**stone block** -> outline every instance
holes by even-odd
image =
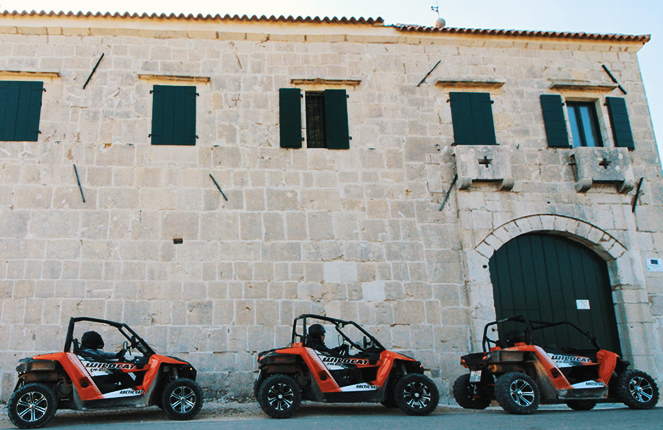
[[[357,274],[357,264],[349,262],[325,262],[323,268],[323,278],[326,283],[348,283],[357,282],[358,277]]]
[[[385,288],[385,281],[379,280],[378,281],[368,282],[362,284],[363,299],[368,301],[377,302],[382,302],[386,299]]]
[[[199,238],[199,215],[195,213],[185,212],[170,212],[161,214],[161,239],[171,240],[175,238],[181,238],[187,240],[195,240]]]

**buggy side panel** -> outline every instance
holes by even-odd
[[[82,401],[87,401],[91,400],[102,399],[103,395],[92,381],[88,372],[78,359],[75,354],[66,352],[60,352],[56,353],[40,355],[33,357],[36,359],[57,361],[69,378],[74,386],[75,390]]]

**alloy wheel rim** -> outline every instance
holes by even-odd
[[[431,402],[431,391],[426,383],[414,381],[405,385],[403,392],[403,399],[408,407],[415,409],[423,409],[429,406]]]
[[[22,395],[19,399],[16,405],[16,412],[19,418],[25,422],[32,423],[39,421],[46,415],[48,408],[48,400],[43,394],[37,391],[31,391]]]
[[[172,410],[179,414],[185,414],[190,412],[195,406],[197,398],[195,393],[193,389],[187,386],[179,386],[173,390],[169,397],[169,403]]]
[[[513,401],[518,405],[524,407],[529,407],[534,403],[535,397],[534,389],[530,383],[523,379],[516,379],[510,384],[509,393]]]
[[[646,403],[653,399],[654,391],[653,387],[649,381],[645,378],[641,376],[635,376],[629,380],[628,387],[630,393],[633,398],[637,401],[641,403]]]
[[[271,408],[277,411],[285,411],[294,406],[295,398],[295,394],[291,386],[283,382],[279,382],[269,387],[267,394],[267,402]]]

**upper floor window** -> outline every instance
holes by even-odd
[[[567,101],[567,108],[568,116],[572,134],[574,147],[594,147],[603,146],[601,138],[595,104],[592,102],[583,102]]]
[[[350,139],[349,132],[346,90],[326,90],[322,91],[307,91],[305,95],[306,147],[311,148],[348,149]],[[280,147],[289,148],[301,148],[303,139],[302,132],[302,123],[301,90],[296,88],[284,88],[279,90]]]
[[[0,141],[38,141],[41,106],[42,102],[43,82],[39,81],[0,81]]]
[[[196,86],[178,86],[156,85],[153,88],[152,124],[151,141],[152,145],[196,145]]]
[[[598,118],[597,102],[566,101],[569,128],[567,128],[567,119],[564,114],[564,101],[561,95],[543,94],[540,98],[548,145],[550,147],[562,148],[579,147],[600,147],[604,145]],[[623,147],[631,150],[635,148],[630,122],[624,98],[614,97],[606,97],[606,101],[615,147]],[[569,141],[568,129],[571,129],[572,141],[572,146]]]
[[[492,110],[492,103],[489,93],[455,92],[450,92],[450,99],[455,145],[497,145]]]

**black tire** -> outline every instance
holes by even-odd
[[[23,386],[11,394],[7,406],[9,418],[14,425],[19,428],[37,428],[42,427],[49,423],[55,415],[57,408],[57,400],[53,391],[49,386],[39,383],[30,383]]]
[[[408,415],[416,415],[420,416],[429,414],[435,410],[439,401],[439,393],[436,384],[429,378],[421,374],[408,374],[399,379],[394,390],[394,397],[399,408]]]
[[[470,374],[464,374],[457,378],[453,386],[453,394],[456,401],[460,406],[466,409],[485,409],[490,405],[491,399],[487,388],[480,383],[470,383]]]
[[[524,373],[518,372],[512,372],[502,375],[497,379],[495,387],[495,398],[503,409],[509,413],[518,414],[531,414],[537,410],[540,402],[540,391],[537,384],[531,377]]]
[[[300,388],[296,381],[290,376],[281,374],[276,374],[268,377],[263,380],[258,390],[258,402],[264,412],[272,418],[290,418],[299,409],[301,402],[301,393]]]
[[[644,372],[635,369],[627,370],[618,377],[616,387],[616,394],[618,399],[630,408],[635,409],[649,409],[655,407],[659,399],[659,390],[657,384],[651,376]]]
[[[593,400],[568,400],[566,403],[568,407],[576,411],[588,411],[592,409],[596,406],[597,402]]]
[[[193,418],[198,414],[202,407],[203,403],[203,394],[199,385],[193,380],[185,378],[178,378],[167,383],[163,389],[161,396],[161,409],[167,414],[170,419],[177,420],[188,420]]]

